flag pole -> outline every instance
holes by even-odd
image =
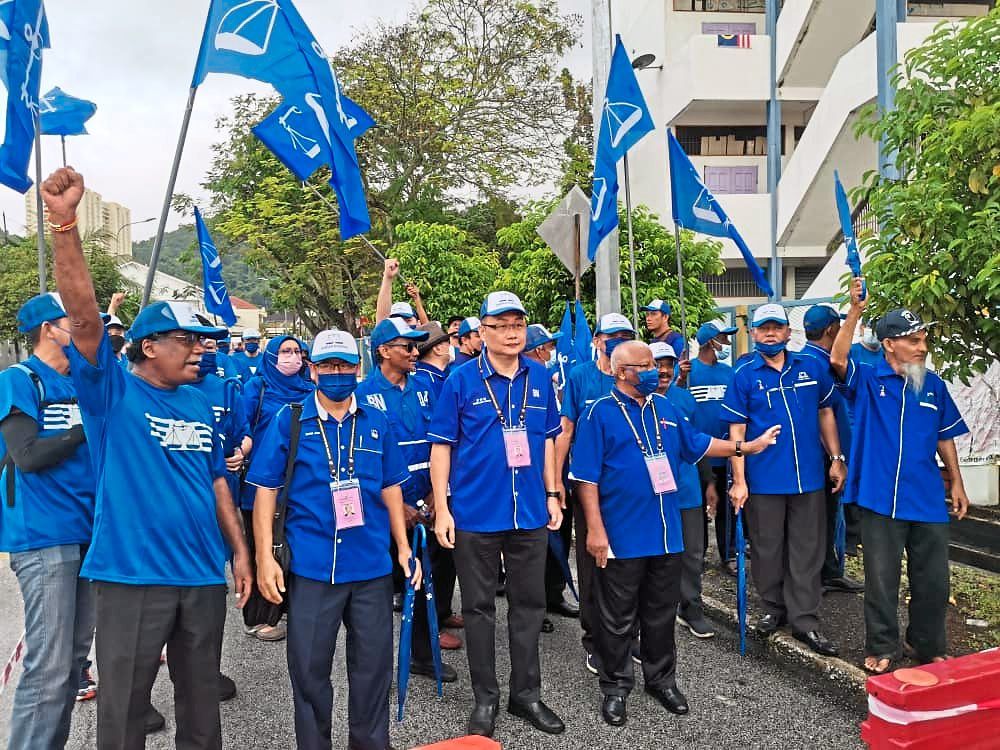
[[[141,303],[141,308],[147,305],[151,296],[153,283],[164,238],[166,223],[170,212],[172,199],[192,112],[198,86],[192,86],[190,90],[170,175],[156,235],[151,255]]]
[[[684,298],[683,276],[681,254],[681,242],[680,227],[675,221],[675,240],[678,282],[679,299],[679,303],[681,315],[681,331],[684,342],[683,347],[687,348],[688,335],[686,324],[686,312]],[[678,359],[682,356],[682,352],[677,352]]]
[[[47,289],[45,224],[44,217],[44,208],[41,195],[42,173],[40,120],[36,115],[35,120],[35,154],[36,182],[35,186],[36,194],[36,217],[39,287],[39,293],[45,293]]]
[[[61,135],[62,156],[63,162],[63,166],[66,167],[67,165],[66,136],[65,135]]]
[[[634,240],[632,220],[632,208],[630,190],[628,156],[626,152],[623,156],[623,164],[625,189],[628,244],[630,265],[630,277],[632,304],[632,311],[633,325],[636,331],[639,331],[638,315],[637,292],[635,261]]]

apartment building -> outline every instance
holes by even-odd
[[[132,258],[131,210],[118,203],[104,201],[101,194],[87,188],[77,211],[79,232],[82,238],[97,238],[112,256]],[[25,207],[26,211],[25,228],[27,236],[36,236],[37,230],[36,189],[33,185],[25,195]],[[47,222],[47,212],[44,217]]]

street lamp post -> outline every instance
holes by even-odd
[[[122,225],[117,231],[114,236],[114,244],[117,244],[119,238],[123,230],[136,225],[144,224],[156,221],[156,217],[151,217]]]

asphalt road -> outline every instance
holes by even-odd
[[[821,692],[810,678],[791,673],[754,656],[740,657],[730,636],[700,642],[679,630],[679,685],[691,702],[691,714],[676,718],[642,693],[641,682],[629,702],[629,722],[625,728],[613,729],[600,720],[597,681],[583,666],[577,621],[555,618],[556,632],[542,636],[543,699],[566,721],[568,731],[559,737],[546,736],[501,710],[496,738],[506,749],[586,750],[692,748],[774,750],[852,749],[865,747],[859,740],[860,709]],[[239,696],[221,707],[226,748],[285,749],[295,747],[290,688],[286,669],[284,644],[265,644],[242,634],[240,615],[232,609],[227,625],[222,670],[236,680]],[[472,703],[464,651],[446,652],[445,659],[459,671],[459,682],[446,686],[443,700],[435,697],[432,681],[412,677],[404,723],[391,722],[392,743],[400,750],[462,735]],[[5,663],[22,629],[21,600],[5,557],[0,556],[0,657]],[[167,729],[148,738],[147,748],[173,748],[172,688],[166,669],[162,669],[153,692],[153,703],[167,718]],[[76,705],[68,749],[81,750],[95,747],[96,701]],[[346,679],[341,647],[332,673],[336,687],[334,748],[346,748]],[[498,663],[502,692],[506,685],[507,660],[504,600],[498,600]],[[0,746],[6,748],[14,682],[0,698]]]

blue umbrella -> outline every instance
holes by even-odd
[[[574,597],[579,602],[579,595],[573,581],[572,573],[569,566],[568,555],[564,544],[559,532],[549,530],[549,546],[552,552],[559,564],[565,581]]]
[[[839,570],[843,570],[845,561],[846,535],[846,523],[842,498],[838,502],[835,526],[834,539],[835,553]]]
[[[438,625],[433,592],[433,584],[429,552],[426,539],[426,531],[423,525],[418,523],[414,529],[411,544],[411,554],[402,611],[398,658],[398,703],[397,720],[402,722],[410,672],[410,662],[416,590],[410,578],[414,569],[416,559],[420,553],[423,571],[423,585],[425,586],[431,649],[437,683],[438,696],[443,695],[441,676],[441,657],[438,636]]]
[[[746,559],[745,542],[741,517],[743,509],[736,511],[734,519],[736,530],[737,576],[737,607],[739,631],[739,647],[741,656],[745,655],[746,649],[747,605]]]

